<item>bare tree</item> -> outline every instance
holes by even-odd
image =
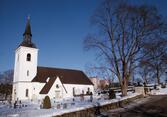
[[[2,95],[3,96],[5,100],[10,96],[11,96],[12,92],[12,88],[13,76],[13,70],[9,70],[2,72],[0,75],[0,95]]]
[[[12,70],[8,70],[6,71],[5,71],[2,73],[1,80],[0,82],[4,84],[12,84],[13,80],[13,75],[14,71]]]
[[[90,76],[97,76],[99,78],[107,80],[111,82],[113,82],[114,78],[112,71],[111,73],[110,70],[103,65],[98,66],[96,65],[91,64],[87,64],[85,68],[86,68],[86,73]]]
[[[146,84],[150,83],[150,82],[152,79],[153,78],[149,76],[152,74],[152,70],[149,68],[150,67],[141,62],[138,69],[139,76],[141,77],[142,81],[146,83]]]
[[[153,76],[155,79],[156,77],[156,81],[159,85],[161,81],[161,75],[165,73],[165,69],[166,65],[167,65],[163,59],[165,58],[163,57],[167,55],[167,42],[166,38],[164,39],[163,37],[162,39],[156,38],[156,39],[151,41],[148,43],[144,44],[143,54],[147,53],[147,55],[142,58],[141,63],[142,65],[143,63],[143,66],[147,67],[151,72],[152,70]]]
[[[93,49],[98,50],[99,54],[99,57],[103,62],[106,68],[112,72],[117,78],[120,84],[122,95],[125,96],[127,95],[127,88],[129,79],[130,79],[134,69],[135,69],[138,62],[141,57],[141,49],[145,40],[152,38],[155,33],[160,29],[163,24],[162,20],[158,13],[156,8],[151,6],[139,6],[131,5],[125,2],[121,1],[104,0],[104,1],[92,17],[92,21],[95,26],[97,26],[96,31],[94,34],[88,34],[85,40],[84,39],[85,48],[89,50],[89,49]]]

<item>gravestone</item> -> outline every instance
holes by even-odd
[[[142,86],[139,86],[135,87],[135,93],[139,93],[143,95],[143,96],[147,95],[145,93],[144,87]]]

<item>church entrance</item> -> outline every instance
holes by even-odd
[[[34,93],[32,96],[32,100],[36,100],[37,98],[37,97]]]

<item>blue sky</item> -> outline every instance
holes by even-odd
[[[93,60],[93,56],[91,56],[92,53],[83,51],[83,40],[86,35],[90,30],[90,25],[89,23],[90,17],[98,4],[99,3],[94,0],[38,0],[0,0],[0,20],[1,18],[0,27],[1,25],[0,32],[1,37],[0,58],[0,72],[8,69],[12,69],[14,66],[14,52],[17,47],[21,42],[23,38],[22,35],[25,29],[27,15],[31,15],[31,22],[32,36],[33,34],[32,41],[35,43],[39,50],[38,65],[43,66],[47,66],[67,68],[76,69],[84,69],[85,63]]]
[[[14,54],[16,48],[21,42],[23,38],[22,35],[25,29],[27,15],[31,15],[31,19],[32,41],[35,43],[39,50],[38,65],[43,66],[57,67],[64,68],[85,70],[85,65],[88,63],[94,62],[95,58],[95,55],[93,51],[87,52],[83,51],[83,40],[86,35],[93,30],[90,24],[90,18],[93,13],[102,0],[0,0],[0,35],[1,35],[0,39],[1,43],[0,50],[0,72],[10,69],[14,69]],[[158,8],[162,14],[166,15],[167,7],[166,9],[167,1],[165,0],[129,0],[132,1],[136,4],[141,3],[145,3],[157,5]]]

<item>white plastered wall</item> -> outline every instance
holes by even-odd
[[[33,88],[31,80],[36,76],[37,70],[37,61],[38,53],[38,49],[34,48],[32,48],[20,46],[16,51],[15,54],[15,60],[14,75],[13,84],[12,99],[13,101],[18,100],[16,99],[23,100],[32,99],[32,88]],[[27,61],[27,54],[30,53],[31,55],[31,61]],[[28,89],[28,97],[25,96],[26,91],[24,90]],[[28,75],[27,76],[27,71],[29,71]]]
[[[70,84],[62,84],[58,76],[57,78],[49,91],[48,94],[44,94],[40,94],[41,99],[45,99],[43,98],[47,95],[52,99],[54,99],[58,98],[56,96],[56,91],[60,91],[60,95],[59,99],[66,98],[73,98],[73,88],[75,88],[75,94],[82,94],[82,92],[83,90],[85,95],[88,90],[89,87],[90,91],[90,92],[94,93],[94,89],[93,85],[86,85]],[[56,85],[60,86],[58,87],[60,88],[56,88]]]
[[[82,92],[83,90],[85,95],[88,90],[89,87],[90,91],[90,92],[94,93],[94,89],[93,85],[85,85],[71,84],[64,84],[65,88],[66,88],[68,93],[64,95],[65,98],[69,97],[73,97],[73,89],[74,87],[75,91],[76,96],[78,94],[82,94]]]
[[[43,99],[46,95],[47,95],[52,99],[59,98],[63,98],[64,94],[66,93],[60,80],[59,77],[57,77],[54,83],[48,93],[48,94],[42,94]],[[60,92],[58,97],[56,97],[56,92]],[[58,88],[55,86],[58,85]]]
[[[13,86],[13,90],[15,90],[15,94],[14,95],[13,100],[30,100],[32,96],[31,93],[32,95],[32,83],[30,82],[16,82],[18,83],[14,83]],[[26,89],[28,89],[28,95],[26,98]]]
[[[14,77],[14,82],[21,81],[30,81],[36,76],[37,68],[37,63],[38,53],[38,49],[34,48],[24,47],[20,46],[16,51],[15,58],[15,62]],[[29,53],[31,54],[31,61],[28,61],[26,60],[28,52]],[[29,72],[29,76],[27,76],[27,69]]]

